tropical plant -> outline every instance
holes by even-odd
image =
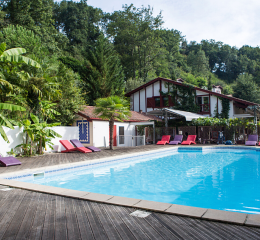
[[[53,144],[51,141],[52,138],[59,137],[63,137],[53,130],[50,128],[52,127],[60,125],[60,123],[54,123],[48,124],[45,122],[40,122],[38,117],[31,113],[30,116],[33,122],[33,123],[28,119],[25,120],[21,122],[19,126],[24,128],[24,133],[26,133],[26,142],[22,144],[17,145],[16,148],[18,147],[22,147],[23,149],[23,154],[26,155],[32,155],[32,150],[34,146],[36,147],[35,152],[42,154],[42,149],[45,148],[46,150],[47,144],[51,149]]]
[[[117,96],[109,96],[111,97],[104,98],[100,98],[95,101],[96,105],[94,112],[100,118],[105,120],[109,120],[109,125],[110,143],[109,141],[110,146],[110,150],[113,150],[113,138],[114,122],[116,121],[120,121],[127,120],[130,115],[131,117],[131,113],[129,109],[129,105],[128,101]]]
[[[30,66],[31,66],[39,68],[42,66],[39,63],[33,60],[32,59],[22,55],[26,53],[26,50],[23,48],[14,48],[6,50],[6,43],[1,43],[0,46],[0,61],[3,62],[7,61],[8,62],[24,63]]]
[[[14,129],[13,127],[12,120],[8,119],[3,113],[1,110],[18,111],[25,111],[26,109],[20,106],[19,106],[12,104],[4,103],[0,103],[0,134],[5,141],[9,142],[9,141],[3,128],[3,126],[13,129]]]

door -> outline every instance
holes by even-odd
[[[113,146],[117,146],[117,128],[116,130],[117,126],[115,125],[114,124],[113,133]],[[110,141],[110,128],[109,130],[109,143]]]
[[[90,137],[89,139],[90,134],[89,123],[87,120],[78,120],[77,123],[77,125],[79,129],[79,140],[81,143],[90,144]]]
[[[124,128],[123,126],[119,126],[119,145],[124,145],[125,143]]]

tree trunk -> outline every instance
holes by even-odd
[[[42,154],[42,137],[40,137],[39,146],[39,154]]]
[[[114,124],[114,120],[110,120],[109,122],[110,136],[110,144],[109,142],[110,146],[110,150],[113,150],[113,138]]]

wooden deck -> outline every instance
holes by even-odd
[[[64,153],[57,153],[45,154],[41,156],[32,157],[28,157],[18,158],[22,163],[22,165],[18,165],[10,167],[2,167],[0,164],[0,174],[13,172],[28,169],[32,169],[37,168],[57,165],[61,164],[74,163],[89,160],[89,161],[97,159],[123,155],[126,154],[131,154],[141,152],[149,151],[158,149],[159,150],[163,148],[173,148],[177,146],[170,145],[172,146],[166,145],[144,145],[146,146],[130,147],[120,147],[113,149],[115,150],[102,149],[102,151],[98,152],[86,153],[88,154],[78,152]]]
[[[208,221],[158,213],[153,213],[145,218],[132,217],[128,215],[136,209],[80,200],[17,189],[9,191],[0,191],[0,239],[90,239],[157,239],[208,239],[260,239],[260,229],[251,227],[241,226]]]
[[[18,189],[13,189],[10,191],[2,191],[0,185],[0,239],[106,239],[208,239],[260,239],[260,228],[249,227],[178,216],[161,213],[153,213],[145,218],[132,217],[128,214],[136,210],[134,208],[111,205],[64,197]],[[157,149],[165,148],[165,146],[147,145],[133,148],[118,148],[113,151],[103,150],[100,152],[88,154],[77,153],[55,154],[48,154],[39,157],[25,158],[19,158],[23,165],[10,167],[0,167],[0,174],[60,164],[78,162],[82,161],[121,155],[131,153],[135,153]],[[170,148],[175,146],[166,146]]]

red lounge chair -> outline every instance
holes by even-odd
[[[188,136],[187,140],[182,142],[181,145],[185,145],[196,144],[195,142],[197,135],[188,135]]]
[[[73,145],[67,140],[60,140],[59,142],[63,145],[66,150],[60,151],[63,153],[68,152],[79,151],[84,153],[88,153],[92,152],[91,150],[84,147],[73,147]]]
[[[157,145],[165,145],[167,142],[169,144],[170,139],[170,135],[163,135],[161,141],[159,141],[158,140]]]

